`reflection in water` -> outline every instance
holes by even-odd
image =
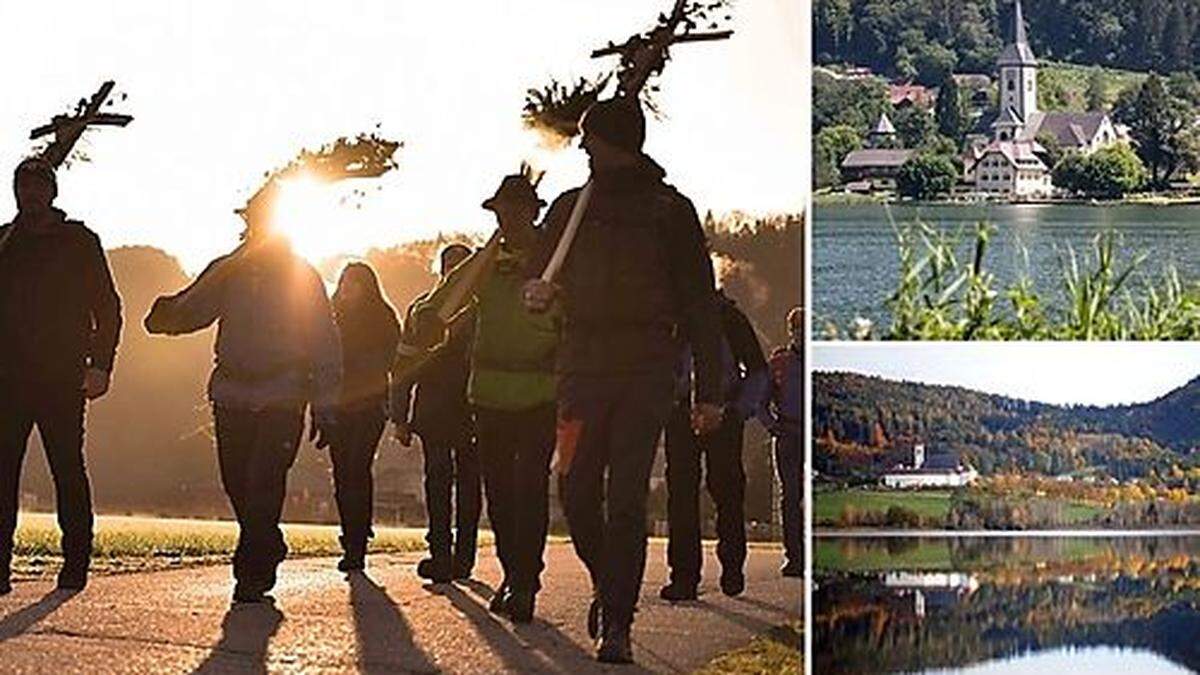
[[[819,539],[816,546],[814,604],[814,662],[818,673],[926,672],[941,668],[987,667],[979,672],[1051,672],[1055,667],[1070,672],[1177,672],[1162,667],[1200,668],[1200,536],[1135,536],[1118,538],[976,537]]]

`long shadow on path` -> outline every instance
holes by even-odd
[[[270,640],[278,630],[283,620],[283,614],[271,604],[235,604],[227,612],[222,622],[222,634],[218,643],[202,663],[193,671],[195,675],[230,672],[267,673],[267,653]]]
[[[357,641],[359,670],[366,673],[406,671],[406,672],[435,673],[441,672],[416,644],[408,622],[386,590],[363,573],[353,573],[348,576]]]
[[[0,642],[8,640],[24,633],[35,624],[49,615],[77,593],[69,591],[55,590],[46,594],[36,602],[27,606],[0,620]]]
[[[518,672],[544,672],[575,673],[587,670],[598,670],[602,668],[594,659],[592,654],[579,648],[576,643],[554,626],[536,617],[533,623],[513,626],[510,631],[505,622],[490,613],[485,605],[495,592],[485,584],[473,580],[464,582],[471,594],[454,585],[443,586],[435,585],[426,586],[427,590],[445,597],[475,625],[477,631],[498,656],[507,670]],[[635,665],[620,668],[622,673],[649,673],[644,668]],[[478,597],[482,603],[473,598],[472,594]]]

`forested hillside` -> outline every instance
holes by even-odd
[[[990,72],[1010,26],[1011,3],[1006,0],[815,0],[813,36],[816,63],[847,62],[867,66],[883,74],[924,79],[926,84],[937,85],[945,72]],[[1167,73],[1191,69],[1200,59],[1200,0],[1041,0],[1022,3],[1031,46],[1040,59]]]
[[[1192,471],[1194,449],[1200,445],[1200,427],[1195,421],[1200,410],[1200,378],[1154,401],[1135,405],[1104,407],[1064,407],[1014,399],[960,388],[894,381],[848,373],[815,373],[813,384],[813,428],[817,470],[836,476],[870,475],[907,458],[911,445],[924,442],[931,450],[957,452],[985,475],[1002,471],[1030,471],[1051,475],[1075,472],[1089,472],[1118,479],[1183,473],[1200,481],[1200,471]]]

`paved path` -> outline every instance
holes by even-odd
[[[487,613],[486,605],[500,572],[490,549],[484,551],[472,582],[430,587],[415,576],[416,554],[371,556],[367,573],[347,578],[336,571],[330,558],[286,561],[275,591],[276,606],[230,606],[231,580],[227,565],[95,578],[84,592],[74,595],[54,591],[50,581],[17,583],[13,593],[0,599],[0,670],[7,672],[361,672],[476,673],[515,672],[607,672],[594,663],[584,624],[589,588],[585,571],[568,544],[551,544],[535,623],[516,627]],[[801,592],[799,580],[778,577],[779,552],[771,549],[753,549],[747,565],[748,591],[737,599],[723,597],[711,579],[702,584],[700,601],[672,606],[656,597],[666,575],[663,544],[654,543],[634,635],[636,667],[608,667],[608,672],[688,672],[798,614]],[[705,569],[713,578],[718,568],[710,548]]]

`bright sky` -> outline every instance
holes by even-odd
[[[894,379],[955,386],[1046,403],[1108,405],[1150,401],[1184,384],[1200,374],[1200,343],[1086,343],[1070,342],[940,343],[816,344],[812,348],[813,368],[822,371],[848,371]]]
[[[614,64],[587,58],[591,49],[649,27],[668,0],[493,0],[488,2],[442,3],[425,0],[329,0],[164,2],[160,0],[57,2],[51,15],[43,3],[0,2],[0,87],[0,167],[13,167],[31,148],[27,133],[112,78],[129,99],[110,109],[137,117],[126,129],[103,128],[89,133],[84,148],[93,161],[60,173],[60,206],[98,230],[107,246],[148,243],[174,253],[192,271],[233,246],[242,223],[233,213],[269,170],[290,160],[298,150],[382,126],[383,136],[404,140],[399,169],[384,178],[358,209],[322,210],[333,222],[306,242],[312,254],[353,253],[445,231],[490,231],[495,222],[478,204],[526,157],[549,170],[541,189],[547,200],[586,177],[586,157],[575,147],[555,154],[538,148],[537,137],[521,128],[520,113],[526,88],[598,72]],[[800,212],[804,199],[802,120],[802,4],[793,0],[740,0],[734,9],[735,38],[725,43],[680,46],[661,81],[665,120],[649,124],[647,151],[668,169],[668,178],[704,211]],[[0,190],[0,222],[14,211],[10,189]]]

